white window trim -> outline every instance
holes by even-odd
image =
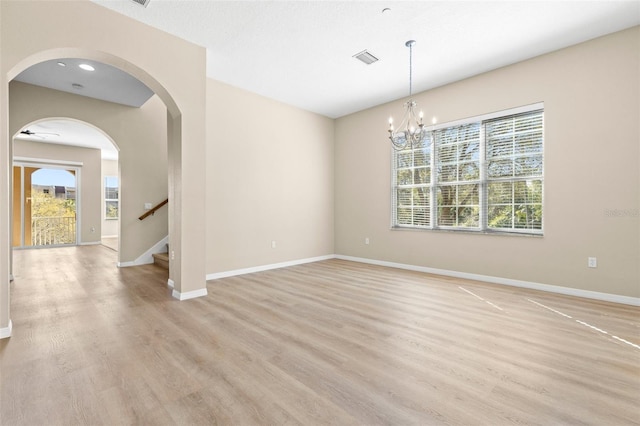
[[[545,203],[544,184],[544,167],[540,179],[543,185],[542,198],[542,207],[543,211],[541,229],[489,228],[486,208],[488,201],[487,189],[483,188],[479,190],[480,204],[479,228],[474,228],[443,226],[432,226],[426,227],[411,225],[397,225],[397,175],[395,165],[395,153],[392,148],[391,160],[391,172],[392,172],[390,193],[391,197],[391,230],[445,232],[481,234],[492,235],[506,235],[540,237],[544,235],[544,207]],[[461,126],[470,123],[483,122],[488,120],[540,110],[544,111],[544,102],[535,103],[457,120],[431,125],[430,132],[451,127]],[[436,185],[433,179],[433,175],[436,165],[436,157],[433,149],[430,157],[432,177],[430,187],[431,194],[430,199],[430,222],[434,224],[433,215],[437,208]],[[486,169],[486,144],[484,132],[480,132],[480,181],[482,186],[486,186],[487,182]],[[544,144],[542,155],[544,165]]]

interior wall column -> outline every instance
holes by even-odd
[[[4,206],[11,206],[10,191],[12,168],[12,143],[9,135],[8,120],[8,83],[6,70],[0,66],[0,109],[0,206],[3,206],[0,210],[0,338],[10,337],[11,332],[10,309],[10,299],[9,294],[10,290],[11,260],[11,247],[10,208]]]

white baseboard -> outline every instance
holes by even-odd
[[[136,259],[134,261],[122,262],[118,262],[117,265],[119,267],[125,267],[138,266],[153,263],[153,253],[159,253],[168,242],[168,235],[161,240],[155,244],[149,249]]]
[[[187,300],[200,297],[207,296],[208,293],[206,288],[201,289],[182,293],[174,289],[171,296],[181,301]]]
[[[169,289],[170,287],[172,290],[175,286],[175,284],[173,280],[169,278],[167,281],[167,285]]]
[[[234,276],[247,274],[269,270],[293,266],[308,263],[326,260],[335,258],[335,255],[326,255],[317,257],[288,261],[279,263],[241,269],[240,269],[208,274],[206,276],[206,280],[212,280]]]
[[[117,235],[102,235],[101,238],[116,238],[119,236]]]
[[[94,241],[90,242],[81,242],[77,245],[83,246],[94,245],[100,245],[101,243],[101,241]]]
[[[433,268],[404,264],[350,256],[336,255],[335,258],[344,260],[390,267],[434,274],[459,278],[475,280],[498,284],[537,290],[554,293],[599,300],[635,306],[640,306],[640,298],[619,295],[565,287],[538,283],[483,275]]]
[[[487,282],[497,284],[543,291],[604,301],[636,306],[640,306],[640,298],[592,291],[559,286],[526,281],[448,270],[413,265],[342,255],[328,255],[322,256],[248,268],[208,274],[205,279],[211,280],[281,268],[336,258],[344,260],[408,270],[453,277]]]
[[[13,321],[9,320],[8,326],[4,328],[0,328],[0,339],[8,338],[11,337],[12,333],[12,322]]]

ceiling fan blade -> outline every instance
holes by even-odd
[[[40,135],[50,135],[59,136],[61,135],[56,133],[50,132],[35,132],[28,130],[30,129],[26,129],[22,131],[19,133],[30,136],[34,136],[42,138],[46,138],[43,136]]]

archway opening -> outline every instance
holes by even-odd
[[[172,152],[179,153],[181,134],[168,130],[177,128],[174,123],[178,123],[177,129],[181,128],[180,123],[182,119],[173,101],[170,96],[166,102],[167,94],[165,90],[161,88],[157,97],[151,92],[151,101],[145,102],[163,105],[163,111],[155,116],[162,116],[162,124],[154,126],[154,131],[160,130],[164,135],[155,135],[154,140],[164,141],[164,145],[148,150],[151,152],[164,151],[164,178],[159,180],[163,189],[163,195],[146,199],[138,198],[139,206],[120,202],[121,188],[121,182],[129,182],[133,186],[150,176],[136,176],[123,179],[122,172],[120,165],[121,154],[114,141],[130,134],[135,136],[135,132],[142,126],[138,120],[123,121],[127,118],[123,115],[122,121],[116,123],[107,121],[107,127],[99,120],[92,120],[87,117],[86,111],[76,111],[72,114],[65,114],[64,118],[38,116],[37,114],[18,118],[17,123],[21,127],[14,140],[18,143],[31,139],[31,143],[83,146],[91,149],[86,130],[91,130],[104,140],[101,148],[98,143],[94,148],[102,149],[102,153],[107,153],[107,158],[103,158],[103,163],[111,162],[112,167],[103,167],[104,171],[100,178],[101,189],[95,192],[101,193],[100,220],[100,225],[92,224],[90,228],[78,232],[78,236],[86,236],[96,232],[100,243],[103,236],[108,239],[107,246],[118,251],[118,266],[133,266],[146,260],[130,256],[123,260],[119,245],[123,243],[120,216],[128,208],[135,208],[137,216],[144,212],[141,206],[154,205],[169,198],[169,176],[175,168],[169,167],[167,163],[168,159]],[[106,83],[111,84],[109,92],[113,93],[130,91],[132,86],[158,86],[157,82],[131,64],[126,65],[127,71],[121,70],[123,60],[110,56],[105,57],[104,53],[86,52],[81,58],[71,59],[66,55],[56,55],[52,52],[46,52],[39,62],[31,58],[22,62],[26,65],[33,63],[23,70],[15,69],[15,78],[10,85],[10,89],[17,84],[35,86],[43,90],[50,89],[44,97],[45,101],[50,96],[57,96],[69,98],[78,98],[78,95],[100,100],[103,104],[117,104],[111,108],[116,110],[130,110],[145,109],[145,104],[137,106],[126,102],[118,103],[118,96],[107,99],[100,99],[100,96],[94,96],[95,90],[88,95],[84,93],[74,93],[68,90],[58,91],[58,88],[51,85],[51,81],[47,80],[42,84],[37,84],[37,75],[43,75],[41,70],[63,61],[68,64],[79,63],[90,63],[98,71],[102,71],[103,77],[107,74]],[[164,235],[153,243],[165,242],[157,247],[165,248],[170,232],[168,208],[164,207]],[[86,131],[80,132],[80,137],[70,142],[67,136],[70,124],[75,132],[79,127]],[[106,81],[94,79],[86,82],[87,86],[93,89]],[[10,129],[15,127],[15,110],[12,106],[9,112],[11,125]],[[132,71],[140,71],[139,75],[147,81],[143,83],[130,73]],[[114,81],[125,81],[125,88],[113,87]],[[36,82],[31,78],[22,78],[30,75],[32,69],[41,69],[35,72]],[[121,134],[108,135],[114,126]],[[147,168],[143,165],[137,168],[140,173],[144,174]],[[68,53],[69,49],[59,49],[55,51]],[[110,61],[116,63],[119,67],[105,63]],[[51,93],[67,92],[69,94],[55,95]],[[133,247],[131,251],[136,249],[140,252],[145,252],[138,247]],[[93,243],[93,240],[89,241],[84,240],[80,243]],[[132,225],[137,225],[137,221],[128,221]],[[177,118],[172,117],[172,113],[178,112]],[[154,219],[156,223],[160,220],[157,214]],[[151,250],[159,250],[155,247],[147,247]],[[148,258],[153,259],[151,253],[147,253]],[[137,239],[132,236],[131,240],[137,243]],[[109,145],[110,149],[105,149],[105,144]],[[47,112],[56,112],[56,108]],[[180,229],[180,224],[176,224],[176,228]],[[61,67],[54,65],[60,68],[69,68],[69,66]],[[30,123],[26,127],[22,123]],[[38,99],[35,103],[42,103]],[[126,108],[119,106],[126,104]],[[85,220],[85,225],[90,222]],[[129,165],[129,171],[133,168]],[[102,89],[97,91],[106,92]],[[170,143],[174,144],[172,149]]]
[[[119,180],[118,164],[119,148],[110,136],[104,131],[90,123],[66,117],[52,117],[29,123],[13,137],[13,167],[12,248],[46,247],[92,242],[96,236],[109,236],[109,247],[117,249],[119,226],[119,186],[113,187]],[[83,235],[82,219],[91,224],[87,231],[92,235]],[[88,191],[101,193],[101,197],[91,196],[83,197],[85,186]],[[100,161],[86,162],[87,153],[93,153],[92,158],[99,154]],[[97,207],[86,203],[100,203]],[[100,214],[99,218],[91,217]]]

